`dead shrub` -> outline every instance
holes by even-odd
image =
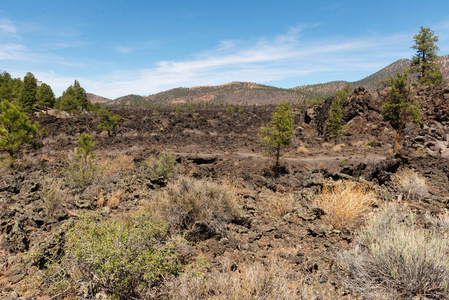
[[[405,199],[410,200],[420,200],[428,194],[428,188],[427,183],[425,177],[413,170],[408,168],[402,168],[392,175],[391,179],[394,187],[401,193],[405,196]]]
[[[217,232],[224,232],[225,228],[225,224],[232,220],[240,215],[240,211],[237,202],[238,196],[235,187],[226,182],[219,183],[209,179],[203,179],[199,180],[187,177],[180,176],[177,180],[168,184],[165,189],[154,194],[152,198],[145,204],[145,208],[156,222],[168,222],[173,229],[182,230],[191,229],[195,223],[200,222],[212,228]]]
[[[424,297],[434,299],[449,299],[449,262],[448,258],[449,240],[441,235],[418,226],[416,215],[396,205],[388,205],[369,220],[367,228],[357,236],[355,244],[351,250],[337,253],[337,257],[345,268],[350,272],[351,277],[347,284],[365,298],[372,299],[379,299],[380,294],[385,299],[411,299],[415,297]]]
[[[166,282],[166,286],[170,299],[178,300],[215,299],[229,299],[231,300],[252,299],[323,299],[315,295],[305,283],[305,277],[300,277],[291,270],[291,266],[283,261],[277,261],[273,260],[266,265],[259,262],[250,263],[244,262],[235,264],[229,260],[225,260],[221,265],[210,270],[210,273],[206,273],[204,264],[199,266],[196,265],[188,269],[178,277]]]
[[[319,192],[315,201],[316,205],[324,210],[325,214],[322,218],[325,222],[333,226],[338,229],[347,229],[355,225],[362,220],[369,210],[371,205],[375,202],[376,198],[375,193],[367,186],[350,182],[343,182],[339,181],[334,185],[325,185]]]
[[[274,192],[268,189],[263,189],[259,194],[259,199],[265,211],[267,211],[274,217],[278,218],[283,216],[293,209],[294,207],[295,198],[294,194],[290,193]]]

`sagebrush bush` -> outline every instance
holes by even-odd
[[[371,299],[379,299],[382,295],[383,299],[410,299],[417,296],[426,297],[434,299],[449,299],[449,262],[448,258],[449,243],[448,239],[432,231],[419,227],[416,221],[416,215],[394,205],[388,205],[369,220],[369,226],[356,237],[356,244],[351,250],[338,253],[337,257],[343,265],[351,274],[351,280],[347,283],[363,297]]]
[[[61,180],[49,177],[41,177],[40,181],[42,188],[41,196],[43,200],[47,215],[51,217],[59,207],[61,207],[63,203],[67,200],[67,196],[65,192],[61,187],[62,185]]]
[[[153,220],[167,222],[175,229],[183,230],[187,229],[191,229],[196,222],[203,222],[213,228],[218,232],[223,232],[225,228],[225,224],[239,216],[240,212],[237,203],[238,196],[234,187],[228,183],[219,183],[209,179],[197,179],[181,176],[175,181],[168,184],[164,190],[156,193],[153,196],[146,204],[146,209],[153,218]]]
[[[170,273],[176,273],[181,269],[177,257],[177,248],[183,241],[178,238],[170,238],[164,226],[151,224],[144,215],[140,214],[133,215],[126,219],[103,219],[97,214],[86,214],[66,233],[65,246],[65,254],[60,261],[54,261],[48,268],[49,273],[47,278],[51,278],[48,290],[56,293],[82,282],[91,283],[95,291],[105,291],[116,298],[125,299],[132,297],[144,297],[149,289],[153,285],[163,276]]]
[[[415,171],[411,169],[406,168],[402,168],[392,175],[391,179],[394,186],[398,191],[404,195],[406,199],[413,200],[418,200],[422,198],[428,194],[428,186],[425,177],[421,175]]]
[[[168,150],[163,152],[156,158],[151,156],[146,160],[142,162],[143,172],[151,179],[160,179],[167,180],[174,177],[179,172],[179,167],[176,161],[176,157],[174,155],[172,151]]]
[[[332,185],[325,185],[319,192],[314,203],[324,210],[325,214],[322,218],[324,221],[338,229],[347,229],[363,220],[365,216],[369,211],[371,206],[376,200],[375,193],[367,186],[351,182],[343,182],[339,181]]]

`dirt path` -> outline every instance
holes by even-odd
[[[349,162],[357,162],[370,163],[374,164],[386,159],[386,156],[372,153],[367,154],[357,154],[343,155],[331,156],[327,155],[305,156],[290,156],[292,155],[284,156],[282,159],[292,163],[309,164],[316,164],[320,163],[329,164],[338,164],[341,160],[346,160]],[[268,160],[272,158],[263,155],[263,154],[252,152],[240,152],[222,153],[214,152],[210,153],[194,152],[176,152],[173,154],[184,157],[193,156],[200,158],[208,158],[230,156],[241,158],[254,158],[264,160]]]

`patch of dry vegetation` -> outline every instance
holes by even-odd
[[[345,268],[350,272],[351,278],[346,283],[366,299],[411,299],[415,297],[424,297],[434,299],[449,299],[449,262],[448,258],[449,240],[436,231],[422,228],[417,222],[417,215],[395,204],[391,204],[386,206],[369,220],[368,227],[361,232],[356,239],[356,243],[351,250],[338,253],[337,257]]]
[[[146,202],[145,207],[155,222],[166,222],[174,229],[180,230],[191,229],[194,224],[198,222],[205,224],[220,233],[224,232],[226,224],[240,215],[240,210],[238,206],[238,196],[237,191],[234,186],[226,182],[216,182],[210,179],[196,179],[180,176],[177,180],[169,183],[164,190],[154,193],[152,197]]]
[[[284,261],[278,261],[274,259],[265,265],[260,262],[243,262],[235,264],[228,260],[226,260],[219,266],[210,270],[210,272],[205,272],[205,267],[196,265],[188,269],[178,277],[166,282],[166,286],[170,299],[178,300],[221,299],[237,300],[246,299],[280,299],[322,299],[324,292],[320,290],[320,295],[316,295],[311,287],[306,284],[306,277],[300,276],[292,270],[290,265]]]
[[[265,211],[269,212],[273,217],[280,218],[286,214],[294,208],[295,199],[295,195],[291,193],[275,192],[265,188],[259,194],[259,199],[260,203]]]
[[[411,169],[407,168],[402,168],[392,175],[391,179],[394,187],[404,196],[406,200],[419,200],[426,196],[429,193],[426,178],[415,171]]]
[[[372,204],[375,203],[376,199],[375,193],[367,186],[351,182],[344,181],[344,182],[339,181],[333,185],[325,185],[319,192],[315,201],[316,205],[324,210],[325,214],[322,218],[325,222],[333,226],[338,229],[347,229],[357,225],[361,222],[369,211]]]

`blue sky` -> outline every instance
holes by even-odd
[[[148,95],[173,88],[223,84],[233,81],[247,81],[287,88],[336,80],[359,80],[399,59],[413,57],[413,36],[419,32],[420,26],[429,27],[439,36],[440,55],[449,54],[449,1],[318,1],[267,1],[263,0],[191,1],[148,1],[39,0],[1,0],[0,5],[0,70],[9,72],[13,77],[22,77],[31,71],[38,79],[51,85],[58,97],[76,78],[87,91],[113,99],[128,94]]]

